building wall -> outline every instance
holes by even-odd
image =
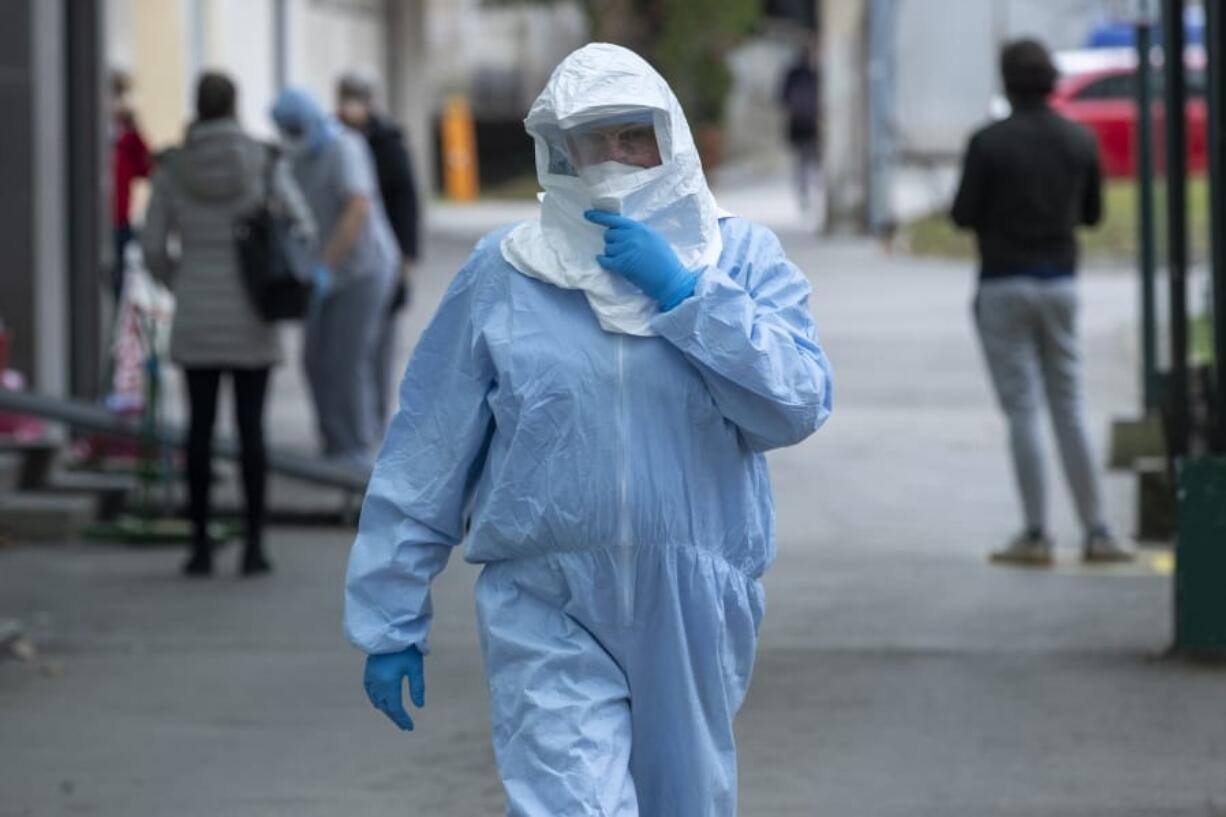
[[[212,0],[209,5],[203,59],[205,66],[222,68],[241,81],[239,97],[239,117],[246,127],[262,138],[273,138],[274,130],[268,115],[268,107],[277,92],[277,51],[272,45],[276,41],[274,0]]]
[[[68,145],[66,123],[66,49],[64,9],[62,4],[41,0],[32,4],[32,84],[35,90],[27,126],[31,128],[31,171],[33,188],[31,241],[34,248],[33,258],[34,330],[33,381],[35,388],[46,394],[67,395],[69,386],[68,275],[68,258],[65,233]]]
[[[333,107],[335,80],[347,70],[361,70],[379,79],[379,98],[408,132],[420,178],[430,165],[428,120],[435,96],[426,90],[432,74],[422,49],[426,47],[426,0],[106,0],[106,48],[111,65],[128,69],[134,78],[133,103],[146,135],[156,149],[179,142],[191,117],[194,80],[202,69],[220,69],[234,77],[239,85],[239,116],[245,127],[261,138],[276,138],[268,112],[279,86],[278,40],[285,42],[285,81],[312,91],[327,109]],[[277,7],[284,5],[285,30],[279,33]],[[137,213],[144,198],[138,185]]]
[[[355,69],[386,79],[387,61],[387,11],[383,0],[298,0],[289,6],[289,73],[290,81],[311,91],[328,106],[332,105],[336,78],[345,71]]]
[[[106,0],[106,47],[111,67],[125,69],[133,78],[132,101],[145,136],[155,147],[163,147],[180,140],[188,116],[188,103],[192,71],[190,26],[194,4],[186,0]]]
[[[63,5],[45,0],[13,0],[5,5],[5,25],[0,27],[0,106],[8,126],[0,130],[0,245],[5,248],[4,268],[0,276],[0,314],[11,336],[11,366],[27,375],[33,388],[54,396],[68,393],[69,349],[67,250],[63,227],[66,220],[65,36]]]
[[[834,225],[865,229],[869,200],[879,223],[896,223],[947,205],[957,179],[958,163],[970,133],[989,119],[993,97],[999,93],[998,52],[1004,41],[1022,36],[1035,36],[1057,51],[1081,46],[1095,24],[1135,12],[1135,0],[843,0],[821,0],[826,23],[822,56],[828,204]],[[893,32],[889,45],[873,58],[862,50],[869,33],[868,9],[890,18],[884,25]],[[872,116],[872,125],[867,130],[878,148],[870,158],[863,154],[865,123]],[[876,65],[878,82],[868,83],[872,59],[889,61],[889,65]]]
[[[1081,46],[1091,28],[1120,5],[1114,0],[940,0],[940,13],[935,13],[933,0],[902,0],[898,4],[896,39],[897,81],[895,106],[901,155],[950,156],[960,152],[971,129],[988,118],[991,98],[1000,91],[997,67],[998,52],[1003,41],[1022,36],[1035,36],[1057,51]]]
[[[192,114],[192,88],[200,70],[217,69],[227,71],[240,85],[240,117],[246,127],[268,139],[275,134],[267,112],[277,91],[276,0],[108,0],[107,46],[113,65],[129,69],[135,81],[133,101],[148,137],[158,148],[179,141]],[[336,76],[351,68],[364,69],[381,78],[386,72],[386,35],[387,3],[405,0],[286,0],[287,81],[308,88],[330,107]]]
[[[427,0],[427,48],[431,58],[431,82],[436,110],[445,95],[456,92],[475,94],[474,113],[481,118],[519,118],[544,86],[555,67],[565,56],[588,41],[588,20],[576,2],[559,2],[547,5],[526,4],[511,8],[485,8],[480,0]],[[482,84],[493,86],[488,94],[483,94]]]
[[[33,146],[32,110],[34,93],[33,78],[33,23],[32,2],[16,2],[5,9],[5,26],[0,26],[0,108],[8,121],[16,125],[26,122],[26,127],[9,127],[0,129],[0,177],[5,180],[0,186],[0,245],[5,247],[4,269],[0,274],[0,317],[10,335],[11,366],[28,373],[33,369],[35,340],[33,267],[35,263],[35,248],[31,238],[34,228],[34,219],[30,204],[34,194],[35,179],[31,171],[31,157]]]

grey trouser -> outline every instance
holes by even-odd
[[[1051,416],[1065,472],[1083,525],[1087,531],[1103,525],[1099,485],[1084,419],[1076,320],[1078,308],[1077,286],[1073,277],[1047,280],[1022,277],[982,281],[975,303],[975,320],[997,396],[1008,421],[1010,444],[1027,527],[1044,529],[1046,520],[1044,469],[1040,422],[1041,406],[1044,396]]]
[[[807,211],[813,203],[814,198],[820,196],[821,180],[821,172],[816,141],[807,141],[794,145],[795,164],[794,169],[794,176],[799,205],[801,209]]]
[[[375,349],[375,370],[377,403],[376,411],[380,434],[385,430],[395,403],[394,390],[398,375],[395,369],[398,346],[398,326],[400,313],[385,307],[380,318],[379,329]]]
[[[326,455],[364,462],[369,460],[381,436],[382,427],[378,414],[380,404],[377,345],[391,291],[387,275],[370,275],[341,286],[323,301],[313,305],[305,323],[303,363],[316,408],[318,425]]]

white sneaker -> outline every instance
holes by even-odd
[[[990,561],[994,563],[1035,567],[1051,566],[1054,562],[1052,541],[1044,535],[1031,532],[1023,532],[1016,537],[1003,549],[990,554]]]
[[[1136,557],[1135,552],[1119,543],[1108,530],[1098,530],[1087,535],[1083,548],[1083,560],[1088,563],[1125,563],[1134,561]]]

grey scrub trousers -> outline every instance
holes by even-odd
[[[306,320],[303,359],[309,385],[316,406],[319,429],[324,445],[325,455],[364,463],[369,461],[382,435],[379,387],[387,380],[379,375],[380,357],[377,353],[383,320],[392,291],[392,275],[370,274],[339,287],[334,293],[313,305]]]
[[[1076,326],[1079,293],[1073,276],[1045,279],[1017,276],[982,281],[974,304],[976,324],[995,391],[1008,422],[1010,445],[1027,528],[1043,531],[1046,520],[1046,498],[1040,415],[1044,398],[1051,417],[1064,468],[1080,519],[1087,532],[1103,526],[1100,491],[1084,417],[1080,364]]]
[[[333,271],[337,282],[337,290],[313,306],[305,323],[304,367],[315,404],[325,455],[368,464],[383,433],[382,414],[389,375],[381,369],[390,352],[380,347],[400,256],[378,192],[373,162],[364,137],[341,128],[332,140],[317,151],[294,158],[294,174],[314,214],[324,244],[335,231],[354,196],[364,196],[372,205],[353,246]]]

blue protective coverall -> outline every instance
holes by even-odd
[[[580,290],[558,288],[517,272],[498,251],[505,229],[483,238],[458,274],[416,348],[400,390],[401,403],[374,469],[349,566],[345,623],[349,639],[369,654],[426,646],[431,619],[430,584],[467,532],[465,558],[486,565],[475,588],[497,756],[511,815],[701,817],[736,813],[736,767],[733,720],[748,687],[764,600],[759,580],[774,556],[773,505],[764,451],[803,440],[823,423],[831,410],[831,373],[808,309],[809,284],[766,229],[732,216],[718,221],[722,247],[717,263],[702,268],[693,296],[651,319],[652,337],[604,332]]]

